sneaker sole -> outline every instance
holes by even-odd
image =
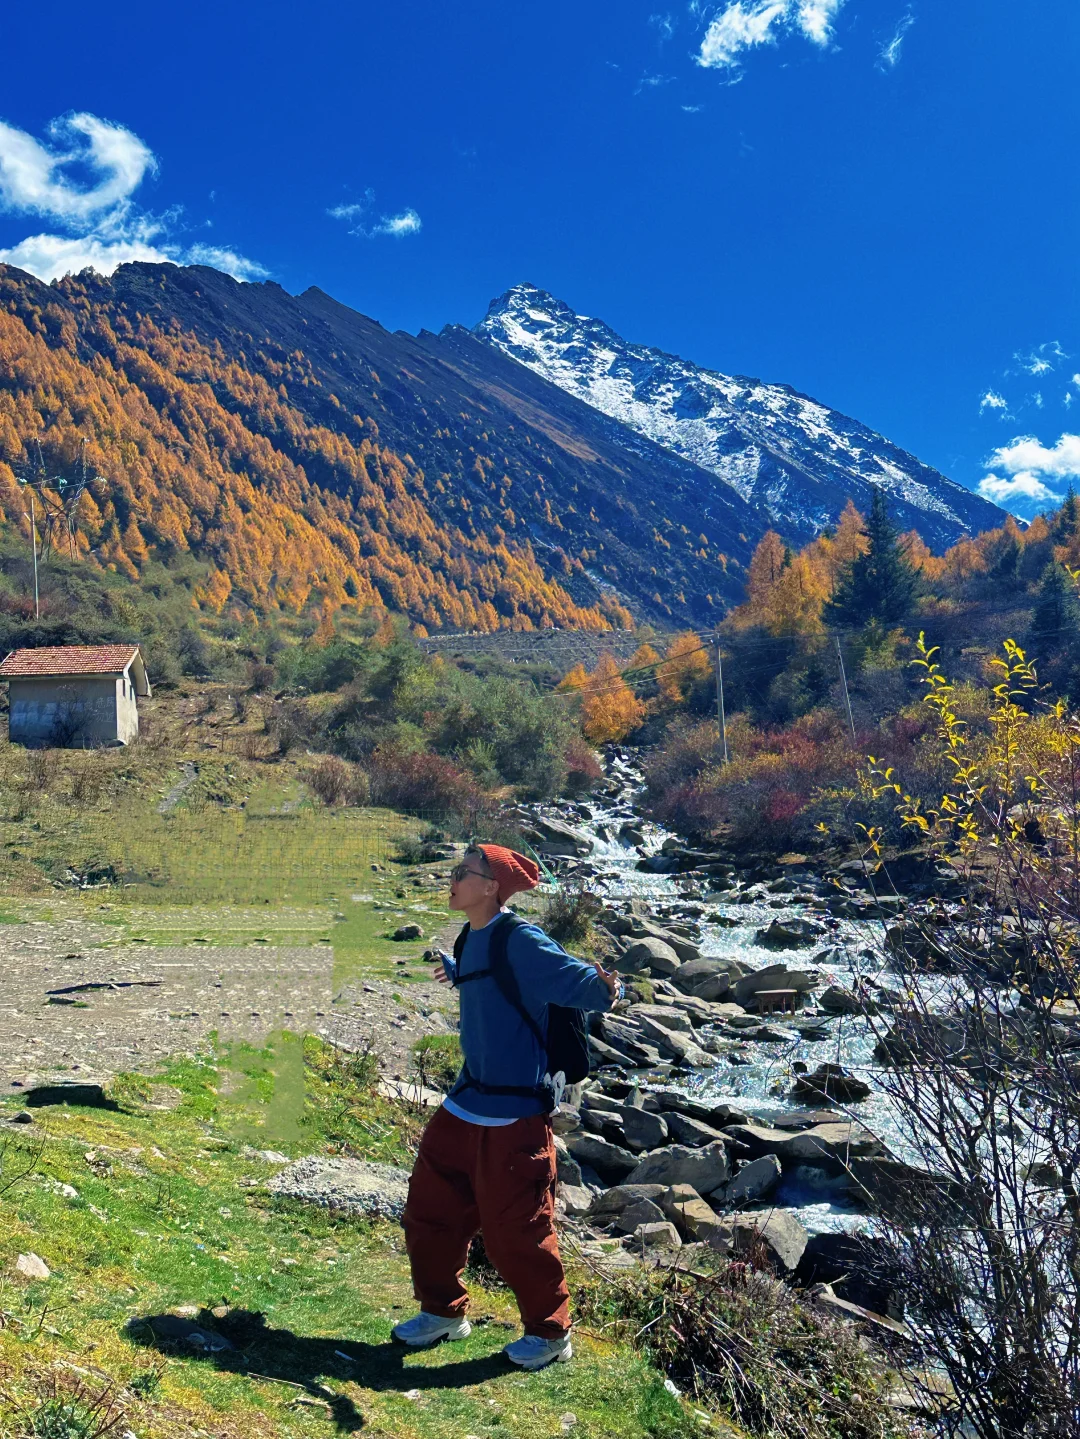
[[[529,1372],[534,1372],[549,1366],[553,1363],[569,1361],[572,1357],[573,1349],[569,1347],[564,1351],[554,1354],[539,1361],[527,1362],[519,1362],[507,1356],[511,1363],[516,1367]]]
[[[471,1326],[462,1332],[453,1334],[443,1333],[433,1338],[422,1340],[418,1342],[406,1340],[392,1333],[390,1340],[394,1343],[412,1350],[425,1350],[446,1342],[453,1342],[463,1340],[471,1334]]]

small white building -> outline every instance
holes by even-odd
[[[29,746],[79,747],[130,742],[140,733],[137,700],[151,695],[140,647],[131,643],[90,646],[63,646],[18,649],[9,653],[0,666],[0,678],[9,682],[9,740]]]

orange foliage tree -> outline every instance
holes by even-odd
[[[661,695],[671,703],[682,703],[698,683],[708,679],[712,672],[712,668],[708,653],[698,636],[692,633],[684,633],[674,637],[669,646],[664,661],[657,671],[657,681]]]
[[[610,652],[605,652],[590,675],[579,662],[560,682],[558,689],[564,692],[578,692],[581,697],[581,717],[583,733],[591,745],[620,741],[640,725],[645,715],[645,706],[622,677],[617,660]]]

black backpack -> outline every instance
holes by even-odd
[[[548,1030],[546,1040],[538,1025],[523,1003],[516,976],[508,959],[508,944],[511,933],[525,922],[512,912],[496,920],[489,944],[488,967],[459,977],[458,984],[489,977],[494,979],[502,995],[522,1018],[547,1056],[549,1077],[563,1072],[567,1085],[581,1082],[588,1077],[591,1068],[586,1011],[552,1004],[548,1006]],[[533,1087],[484,1085],[470,1075],[466,1064],[462,1070],[463,1087],[472,1087],[485,1094],[533,1097],[546,1100],[549,1110],[555,1107],[553,1085],[549,1082]],[[453,951],[455,961],[460,961],[471,927],[466,923],[455,941]]]

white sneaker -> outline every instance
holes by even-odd
[[[447,1318],[420,1311],[416,1316],[397,1325],[392,1330],[392,1338],[412,1348],[427,1348],[443,1340],[462,1340],[471,1333],[471,1325],[466,1318]]]
[[[539,1336],[527,1335],[505,1347],[503,1352],[512,1363],[526,1370],[537,1370],[553,1362],[569,1360],[572,1356],[572,1349],[569,1330],[557,1339],[546,1339]]]

